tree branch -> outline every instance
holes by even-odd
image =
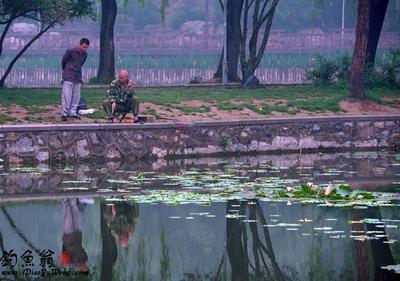
[[[279,1],[280,0],[274,0],[274,1],[271,6],[267,14],[262,18],[260,22],[263,23],[270,17],[272,18],[273,15],[275,11],[275,9]]]
[[[43,29],[32,38],[18,53],[9,64],[7,68],[0,81],[0,88],[4,87],[6,78],[7,78],[12,69],[14,65],[18,60],[33,43],[38,39],[46,32],[58,22],[58,18],[57,20],[52,21],[47,27]]]
[[[269,0],[265,0],[261,11],[259,21],[261,21],[262,16],[264,13],[268,3],[269,3]]]
[[[8,32],[9,28],[10,28],[13,21],[9,21],[5,27],[2,33],[0,40],[0,57],[1,57],[3,50],[3,45],[5,37]]]
[[[222,1],[223,0],[218,0],[220,4],[222,10],[224,13],[225,8],[224,10],[224,5]]]

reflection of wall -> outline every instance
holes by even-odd
[[[61,161],[92,160],[97,157],[110,159],[133,158],[168,158],[199,156],[245,152],[250,153],[284,152],[329,149],[357,149],[394,147],[400,145],[400,129],[399,116],[343,116],[341,117],[329,117],[281,118],[261,120],[223,121],[199,122],[192,123],[178,122],[166,124],[147,124],[139,126],[108,124],[73,125],[65,126],[49,125],[16,127],[10,126],[3,126],[0,130],[0,155],[12,162],[16,162],[22,159],[30,159],[38,162]]]
[[[373,152],[310,154],[283,154],[218,158],[211,158],[177,159],[171,160],[159,159],[155,161],[134,161],[108,162],[104,164],[86,164],[64,165],[53,167],[42,164],[33,168],[32,172],[19,170],[13,166],[4,168],[4,173],[0,175],[0,183],[2,195],[28,195],[44,193],[59,194],[71,191],[65,188],[85,187],[89,193],[97,193],[98,189],[114,187],[127,188],[127,184],[112,184],[107,180],[130,180],[133,171],[148,172],[155,172],[161,176],[166,175],[175,175],[191,169],[209,169],[215,172],[225,173],[227,167],[241,163],[246,163],[247,169],[241,168],[237,170],[238,176],[247,176],[251,180],[255,180],[261,177],[277,177],[283,180],[299,180],[304,183],[311,181],[317,184],[343,180],[354,188],[377,190],[384,187],[388,190],[397,186],[392,184],[399,181],[396,175],[400,173],[400,166],[395,154],[382,151]],[[169,182],[161,179],[151,181],[150,185],[140,187],[155,189],[179,189],[179,186],[169,186],[164,184]],[[78,184],[73,181],[80,181]]]
[[[161,269],[160,265],[163,249],[161,238],[164,231],[169,268],[172,280],[182,280],[185,274],[198,274],[203,277],[207,274],[215,274],[222,257],[226,250],[226,205],[222,203],[215,203],[210,206],[186,205],[171,206],[157,205],[139,205],[140,213],[133,237],[131,237],[127,248],[118,247],[118,258],[114,268],[114,276],[118,276],[118,280],[131,280],[139,274],[144,273],[152,280],[159,280]],[[301,219],[313,220],[299,227],[299,231],[289,231],[282,227],[273,227],[268,229],[277,263],[282,271],[292,280],[332,280],[355,279],[355,264],[354,241],[348,237],[351,228],[347,221],[351,218],[350,209],[332,208],[312,206],[276,204],[260,202],[268,224],[285,223],[297,223]],[[62,228],[61,217],[61,203],[40,202],[5,206],[18,227],[35,246],[55,249],[58,256],[61,245]],[[83,245],[88,255],[91,268],[99,269],[101,262],[101,234],[99,230],[100,206],[98,202],[93,205],[88,205],[84,210],[82,219]],[[0,215],[0,223],[5,247],[20,252],[25,246],[12,229],[2,213]],[[342,230],[347,237],[342,239],[331,239],[329,235],[313,228],[331,226],[335,230]],[[399,208],[385,208],[381,213],[382,218],[399,219]],[[387,232],[389,239],[399,239],[399,232],[391,230]],[[206,212],[217,216],[214,218],[207,218],[191,214]],[[223,272],[230,271],[229,263],[222,268]],[[139,265],[139,259],[144,260],[144,266]],[[251,239],[249,239],[249,251],[251,256]],[[312,236],[303,236],[302,233],[312,233]],[[188,216],[193,216],[193,220],[183,219]],[[172,219],[171,216],[178,216],[182,219]]]

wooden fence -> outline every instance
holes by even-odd
[[[131,78],[135,81],[137,85],[180,85],[187,84],[194,76],[199,76],[205,79],[211,79],[215,71],[213,68],[199,69],[192,68],[190,69],[175,69],[146,68],[142,69],[129,69]],[[52,87],[61,85],[61,73],[60,69],[48,68],[15,68],[10,74],[6,81],[6,85],[18,87]],[[305,82],[305,69],[301,68],[265,68],[256,70],[256,75],[262,83],[269,84],[297,84]],[[97,73],[97,68],[84,68],[83,73],[83,78],[84,82],[88,82],[90,78],[95,77]],[[0,75],[4,74],[4,69],[0,69]]]

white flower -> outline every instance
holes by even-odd
[[[329,185],[325,188],[324,193],[324,195],[327,196],[333,192],[334,190],[334,188],[330,185]]]

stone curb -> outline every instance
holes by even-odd
[[[224,121],[202,121],[188,122],[176,120],[175,122],[161,123],[133,124],[60,124],[27,125],[4,125],[0,126],[0,132],[30,132],[53,131],[88,131],[111,130],[125,130],[148,129],[182,129],[192,127],[204,127],[227,126],[238,126],[269,124],[298,123],[323,122],[328,122],[373,121],[400,121],[400,115],[353,115],[349,116],[330,116],[294,117],[283,117],[279,118],[257,119]]]

